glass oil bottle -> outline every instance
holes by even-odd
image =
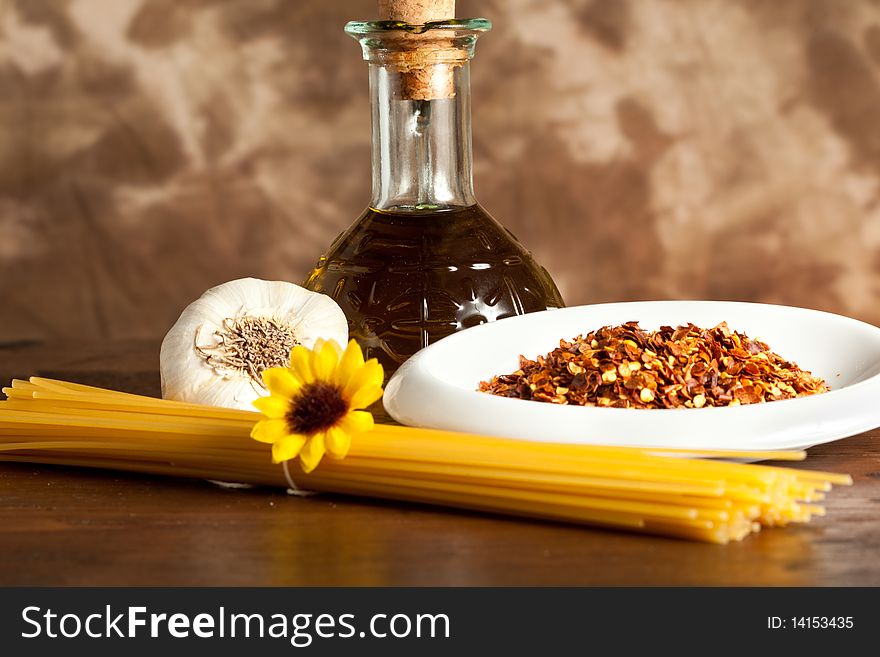
[[[333,243],[304,283],[307,288],[331,295],[340,305],[348,318],[351,337],[358,341],[368,358],[377,357],[389,374],[416,351],[456,331],[506,317],[563,306],[562,298],[548,273],[534,261],[529,252],[476,202],[472,182],[469,65],[478,36],[492,27],[485,19],[436,21],[418,25],[389,21],[348,23],[345,31],[360,42],[365,60],[369,63],[372,124],[372,200],[364,214]]]

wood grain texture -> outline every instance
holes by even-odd
[[[880,585],[880,430],[813,449],[801,467],[852,473],[856,485],[834,490],[828,502],[828,515],[802,527],[767,530],[740,543],[721,546],[417,506],[328,496],[295,499],[276,489],[225,490],[209,483],[40,466],[0,464],[0,585],[754,585]],[[130,343],[22,344],[0,347],[0,380],[39,372],[140,393],[157,394],[156,343]]]

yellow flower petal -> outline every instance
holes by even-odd
[[[293,373],[289,368],[279,367],[266,369],[262,373],[262,378],[264,383],[270,392],[274,395],[288,399],[294,396],[302,385],[302,383]]]
[[[344,395],[347,399],[351,399],[358,389],[367,386],[381,386],[383,382],[383,369],[376,359],[370,359],[359,369],[351,376],[344,389]]]
[[[309,438],[305,445],[299,452],[299,458],[301,466],[304,472],[309,473],[319,464],[325,452],[325,442],[323,433],[318,433]]]
[[[367,406],[382,396],[383,368],[375,358],[364,363],[363,352],[354,340],[350,341],[344,350],[334,341],[317,340],[312,350],[300,345],[291,350],[290,368],[269,368],[263,374],[264,381],[271,394],[255,401],[254,405],[268,417],[254,425],[251,436],[260,442],[273,443],[272,455],[275,462],[286,461],[298,456],[303,471],[309,473],[317,467],[326,452],[333,458],[343,458],[348,454],[353,437],[373,428],[374,422],[371,413],[354,409]],[[331,428],[311,435],[291,433],[290,423],[287,418],[293,404],[299,404],[303,394],[310,394],[305,388],[319,381],[337,389],[346,404],[344,408],[333,410],[329,407],[323,418],[320,404],[311,410],[320,415],[309,421]],[[323,394],[328,391],[316,387],[312,392]],[[336,413],[348,410],[340,419]]]
[[[350,436],[343,430],[338,427],[332,427],[327,431],[325,444],[328,454],[334,458],[341,459],[345,457],[349,450],[351,442]]]
[[[383,388],[379,385],[368,385],[358,389],[350,399],[350,407],[353,409],[365,408],[382,397],[383,393]]]
[[[362,350],[355,340],[351,340],[348,344],[342,356],[337,370],[336,383],[344,388],[352,377],[364,364],[364,358]]]
[[[250,435],[254,439],[260,442],[267,443],[274,443],[280,440],[290,433],[286,421],[278,419],[268,419],[257,422],[253,428]]]
[[[311,351],[306,347],[299,345],[291,349],[290,364],[290,368],[294,376],[298,378],[303,384],[311,383],[314,379],[314,375],[310,364],[311,356]]]
[[[338,363],[341,351],[338,345],[333,341],[321,341],[317,342],[315,347],[312,352],[312,369],[316,379],[322,381],[332,381],[334,371]]]
[[[299,455],[306,441],[304,436],[296,434],[289,434],[273,444],[272,453],[273,462],[278,463],[292,459]]]
[[[328,339],[318,338],[315,343],[315,347],[313,350],[323,349],[324,346],[327,345],[331,346],[336,355],[337,361],[342,354],[343,350],[339,343],[332,339]]]
[[[374,429],[374,420],[371,412],[357,410],[349,413],[341,420],[338,426],[352,437],[355,437],[360,434]]]
[[[285,417],[290,407],[288,399],[273,395],[258,398],[252,402],[253,406],[269,418],[274,419],[281,419]]]

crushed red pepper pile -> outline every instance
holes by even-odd
[[[821,393],[829,389],[824,381],[771,351],[765,343],[729,329],[725,321],[710,330],[689,324],[675,328],[664,326],[656,331],[644,331],[635,321],[616,326],[607,326],[569,341],[560,340],[560,347],[534,360],[520,356],[520,370],[479,383],[479,390],[500,396],[562,404],[627,408],[693,408],[760,403]]]

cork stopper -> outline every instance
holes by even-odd
[[[391,68],[400,74],[398,94],[400,98],[410,100],[430,100],[454,97],[455,93],[453,69],[463,63],[460,51],[452,46],[448,36],[432,36],[428,34],[401,33],[399,48],[392,59]],[[381,20],[400,22],[416,25],[453,19],[455,15],[455,0],[378,0],[379,15]]]
[[[378,0],[378,4],[380,20],[402,22],[419,25],[429,22],[441,21],[454,18],[455,14],[455,0]]]

